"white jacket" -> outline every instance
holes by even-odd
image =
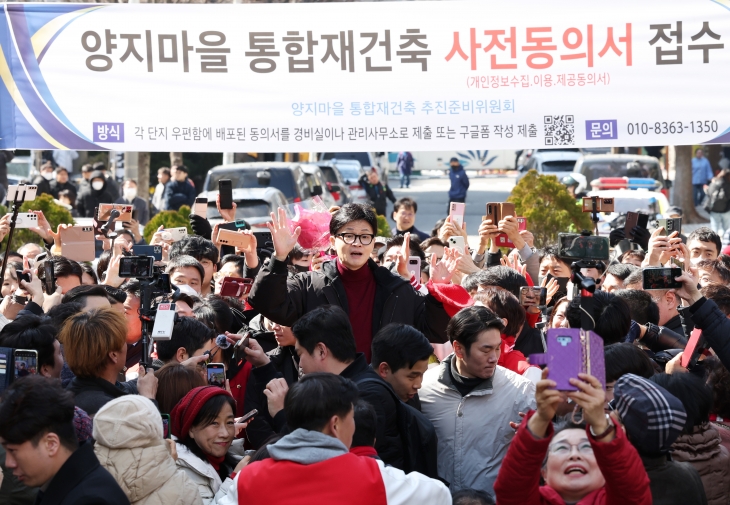
[[[510,420],[518,423],[522,420],[517,413],[535,409],[535,383],[498,365],[490,383],[486,381],[463,398],[453,384],[450,368],[455,355],[451,354],[440,365],[429,370],[425,374],[419,394],[422,412],[434,425],[438,439],[438,476],[449,483],[452,491],[470,488],[482,490],[494,495],[493,486],[503,459],[515,432],[509,425]]]
[[[233,481],[229,477],[222,482],[214,467],[207,461],[202,460],[185,446],[177,441],[176,448],[178,457],[177,462],[177,466],[184,471],[187,476],[197,487],[199,494],[202,499],[203,505],[213,505],[219,503],[218,498],[226,494]]]
[[[157,409],[151,401],[138,395],[125,395],[106,404],[96,414],[93,425],[94,451],[101,464],[116,480],[128,498],[132,505],[165,505],[169,504],[202,505],[202,501],[195,486],[183,471],[179,470],[170,454],[163,436],[161,417]]]

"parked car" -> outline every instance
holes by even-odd
[[[233,188],[259,188],[272,187],[281,191],[289,203],[295,203],[312,197],[308,182],[304,171],[299,163],[265,162],[251,162],[225,165],[215,167],[208,172],[203,188],[206,192],[218,191],[218,181],[222,179],[231,179]]]
[[[251,227],[264,227],[266,223],[271,221],[270,214],[281,207],[286,207],[289,203],[285,195],[279,190],[273,187],[265,187],[261,188],[236,188],[232,190],[233,200],[236,204],[236,219],[244,219]],[[218,193],[218,189],[214,191],[203,192],[198,196],[208,198],[207,217],[210,223],[214,225],[223,221],[217,209],[216,200]]]
[[[16,185],[22,182],[30,182],[33,178],[34,172],[35,172],[32,159],[30,156],[17,156],[7,163],[7,169],[8,185]]]
[[[369,203],[370,201],[364,189],[360,184],[359,178],[366,173],[364,169],[357,160],[333,160],[334,164],[340,172],[351,194],[351,203]]]
[[[545,150],[534,154],[529,157],[525,165],[519,168],[519,173],[517,177],[517,183],[530,170],[535,169],[541,175],[557,175],[560,179],[567,173],[572,172],[577,160],[582,156],[580,152],[549,150]]]
[[[330,190],[327,186],[325,177],[322,172],[319,166],[315,164],[301,164],[302,170],[303,170],[312,196],[319,196],[327,208],[337,205],[335,199]]]
[[[569,148],[567,147],[563,148],[559,147],[557,148],[549,148],[531,149],[527,149],[523,150],[519,156],[516,161],[515,168],[519,170],[522,167],[526,166],[531,157],[539,153],[552,152],[568,152],[581,153],[581,148]]]
[[[340,206],[352,202],[352,197],[349,186],[346,184],[341,172],[333,162],[329,161],[322,161],[317,163],[325,178],[327,188],[331,193],[335,201],[335,204]]]
[[[579,183],[576,192],[586,192],[591,190],[591,184],[594,180],[605,177],[652,178],[661,184],[662,192],[666,193],[670,186],[663,176],[660,164],[657,158],[650,156],[627,154],[598,154],[596,155],[586,155],[576,162],[573,173],[569,174]]]
[[[332,152],[328,153],[310,153],[310,159],[320,161],[358,161],[364,171],[370,171],[373,167],[377,169],[381,179],[385,185],[388,181],[388,171],[381,165],[381,160],[385,153],[381,152]]]

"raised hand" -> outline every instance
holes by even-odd
[[[267,224],[272,236],[272,240],[275,250],[274,257],[280,261],[285,261],[288,255],[294,248],[301,232],[301,228],[297,227],[292,234],[289,228],[285,210],[279,207],[278,214],[271,213],[272,222]]]
[[[546,435],[548,427],[554,417],[559,405],[564,399],[560,391],[553,389],[557,384],[553,381],[548,379],[549,373],[547,366],[542,372],[541,380],[537,382],[535,397],[537,408],[536,413],[532,416],[528,422],[528,427],[530,431],[534,436],[542,438]]]
[[[221,209],[220,204],[221,198],[219,193],[216,199],[216,203],[217,209],[219,213],[225,222],[232,222],[236,220],[236,210],[237,206],[235,202],[232,202],[232,209]]]
[[[434,253],[432,256],[431,261],[431,279],[435,284],[440,283],[447,284],[451,282],[452,277],[458,266],[459,253],[456,249],[446,248],[440,262]]]
[[[8,214],[0,218],[0,240],[1,242],[10,231],[10,223],[12,215]]]
[[[608,427],[608,421],[604,410],[605,406],[605,393],[600,382],[594,377],[588,374],[579,373],[577,378],[570,379],[570,383],[578,388],[578,391],[570,392],[566,395],[583,409],[583,415],[588,425],[592,427],[594,433],[599,434],[605,432]],[[614,438],[615,431],[601,440],[607,442]]]

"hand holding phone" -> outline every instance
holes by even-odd
[[[220,209],[233,209],[232,185],[232,181],[229,179],[220,179],[218,182],[219,193],[220,197]]]
[[[198,216],[203,218],[207,218],[207,213],[208,199],[203,197],[199,197],[195,199],[194,208],[194,214]]]
[[[450,205],[450,212],[451,222],[460,229],[462,228],[464,220],[465,208],[465,203],[451,202]]]
[[[207,375],[208,385],[220,387],[225,389],[226,385],[225,373],[225,369],[223,363],[209,363],[207,366]]]

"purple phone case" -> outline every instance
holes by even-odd
[[[565,391],[574,391],[578,389],[569,383],[569,378],[577,378],[578,373],[589,373],[598,379],[605,391],[605,364],[602,338],[592,332],[584,332],[579,329],[567,329],[557,328],[547,330],[547,354],[530,355],[531,364],[546,364],[549,368],[549,379],[558,383],[555,389]]]

